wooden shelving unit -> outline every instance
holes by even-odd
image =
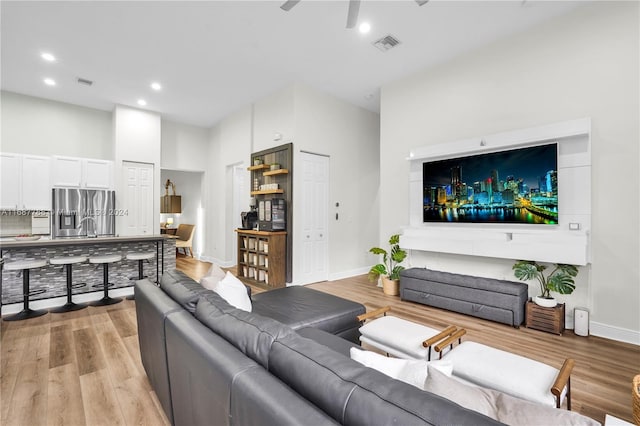
[[[246,169],[249,171],[268,170],[270,167],[270,165],[266,164],[263,164],[259,165],[250,166]]]
[[[289,170],[285,169],[275,169],[277,170],[272,170],[264,172],[263,175],[264,176],[273,176],[287,174],[289,173]]]
[[[550,308],[540,306],[529,300],[526,305],[526,327],[555,334],[561,335],[565,328],[565,304],[558,304],[556,307]]]
[[[286,287],[286,243],[287,233],[283,231],[271,232],[237,229],[237,236],[238,257],[237,276],[244,281],[268,289]]]
[[[274,282],[278,287],[292,281],[292,258],[293,236],[292,230],[293,216],[293,144],[289,143],[252,153],[250,159],[250,164],[262,163],[248,167],[251,177],[249,195],[254,198],[258,214],[258,221],[256,229],[274,234],[283,232],[282,264],[284,265],[282,280],[280,282],[279,271],[273,276],[274,271],[270,271],[268,276],[269,282],[268,287],[264,281],[265,288],[274,288]],[[244,274],[244,265],[238,265],[238,275],[248,279],[248,271]],[[259,266],[254,272],[252,279],[260,286],[259,274],[256,281],[255,271],[262,271]],[[244,253],[239,253],[238,260],[242,263]],[[240,238],[237,247],[242,247]],[[272,166],[278,168],[271,171]],[[269,262],[273,261],[270,254]],[[264,189],[269,187],[278,189]]]
[[[284,193],[284,189],[276,189],[274,190],[265,190],[259,191],[261,190],[255,191],[251,191],[250,193],[252,196],[257,195],[279,194],[283,194]]]

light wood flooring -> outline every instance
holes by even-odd
[[[169,424],[148,382],[140,360],[134,302],[126,300],[120,304],[63,314],[51,314],[25,321],[1,323],[0,374],[0,425],[164,425]],[[395,315],[436,328],[452,324],[466,328],[468,333],[465,339],[484,343],[559,367],[566,356],[574,358],[577,363],[572,376],[573,410],[603,422],[607,413],[631,422],[631,379],[640,372],[640,347],[591,336],[579,337],[568,331],[558,336],[524,328],[518,329],[408,302],[402,302],[398,297],[386,296],[363,276],[336,281],[313,284],[309,287],[362,303],[370,310],[390,304]],[[206,273],[209,264],[178,255],[178,268],[197,280]],[[264,290],[254,287],[256,293]]]

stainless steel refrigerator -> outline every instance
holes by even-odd
[[[115,235],[115,191],[78,189],[74,188],[53,188],[52,193],[53,206],[52,233],[52,238],[77,237],[93,237],[109,235]]]

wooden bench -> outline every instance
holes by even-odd
[[[567,358],[560,370],[543,363],[505,351],[475,342],[462,342],[462,337],[466,334],[466,330],[450,326],[440,331],[396,317],[385,315],[390,311],[390,307],[384,307],[357,317],[360,322],[383,314],[383,317],[372,320],[360,327],[360,340],[399,358],[430,360],[432,350],[439,354],[440,359],[451,361],[453,368],[453,377],[480,386],[500,391],[519,398],[553,407],[560,408],[565,398],[567,402],[567,410],[571,409],[570,375],[575,361]]]

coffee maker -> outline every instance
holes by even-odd
[[[241,213],[242,227],[243,230],[251,230],[255,228],[257,224],[258,220],[258,215],[256,211],[250,211]]]

